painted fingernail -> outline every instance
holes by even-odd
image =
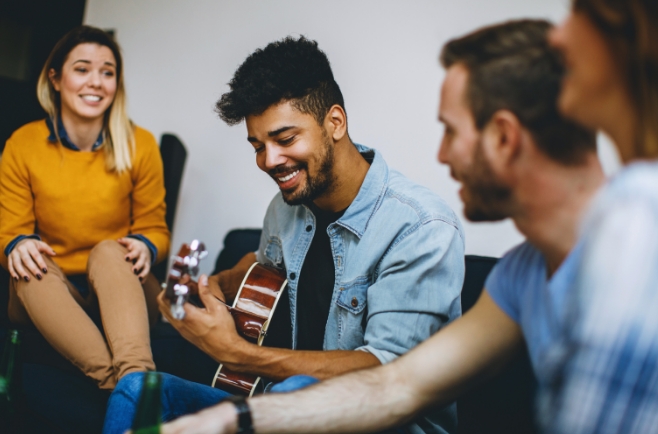
[[[19,280],[19,277],[18,276],[14,276],[14,280],[17,281]]]
[[[125,256],[125,260],[126,262],[130,261],[130,258],[126,257]]]
[[[136,264],[136,261],[138,260],[134,259],[133,259],[132,263],[135,264]]]
[[[23,278],[26,282],[30,282],[28,281],[30,280],[28,276],[23,276]]]
[[[138,270],[133,270],[135,275],[138,275],[139,274]]]
[[[36,274],[37,279],[40,280],[42,279],[42,275],[40,274]]]
[[[46,274],[47,273],[47,269],[45,268],[46,267],[42,268],[43,273]]]

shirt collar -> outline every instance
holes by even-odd
[[[357,237],[361,238],[365,231],[371,218],[380,205],[387,187],[389,169],[379,152],[358,144],[354,144],[359,152],[368,160],[372,159],[369,169],[356,197],[352,202],[343,215],[336,223],[340,225],[354,233]]]
[[[58,133],[61,142],[64,147],[77,151],[81,151],[76,145],[71,142],[61,119],[58,115],[57,120],[57,134],[55,133],[55,129],[51,117],[47,117],[46,121],[50,134],[48,138],[49,141],[54,143],[57,142],[57,135]],[[102,145],[104,140],[104,136],[103,131],[101,131],[96,141],[93,145],[91,150],[95,151]]]

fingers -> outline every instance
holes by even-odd
[[[214,298],[212,295],[208,286],[208,278],[206,274],[202,274],[198,281],[198,293],[199,297],[204,305],[208,307],[207,301]]]
[[[12,257],[12,267],[15,273],[15,279],[17,280],[22,278],[26,281],[30,281],[30,274],[24,267],[20,255],[16,252],[12,252],[11,259]]]
[[[206,309],[209,313],[214,314],[217,310],[219,306],[225,307],[225,304],[219,301],[213,294],[208,286],[209,282],[208,276],[204,274],[200,276],[198,283],[198,287],[199,297]]]
[[[124,258],[127,262],[131,262],[135,264],[140,253],[136,247],[135,240],[130,238],[121,238],[116,241],[128,250],[128,251]]]
[[[54,251],[48,244],[31,238],[27,238],[20,241],[13,249],[8,258],[8,268],[12,277],[16,280],[21,278],[28,282],[33,275],[39,280],[42,278],[42,274],[47,273],[47,265],[40,252],[50,255],[55,255]]]
[[[166,298],[165,291],[167,290],[163,290],[158,295],[156,299],[158,304],[158,307],[163,316],[170,322],[174,319],[171,317],[170,306],[169,300]]]
[[[125,237],[117,240],[117,242],[126,247],[128,251],[124,258],[128,262],[133,262],[132,272],[139,277],[141,282],[147,276],[150,271],[151,254],[146,244],[139,240]]]
[[[207,284],[210,291],[214,296],[223,301],[226,302],[226,298],[219,284],[219,277],[218,279],[219,274],[208,277]]]
[[[25,244],[25,246],[29,253],[39,270],[38,273],[40,274],[35,274],[39,280],[41,275],[39,272],[47,273],[47,267],[45,262],[40,252],[42,247],[42,244],[48,248],[48,250],[52,250],[47,244],[40,242],[36,243]],[[30,271],[34,272],[30,267]]]
[[[117,238],[117,242],[125,247],[129,248],[130,244],[131,238],[123,237],[118,239]]]
[[[56,252],[47,244],[45,242],[39,241],[37,243],[37,247],[39,251],[47,254],[51,256],[56,256]]]
[[[139,278],[141,282],[144,282],[144,280],[148,275],[150,271],[150,262],[147,261],[141,271],[138,275]]]
[[[142,252],[137,258],[132,268],[133,273],[138,276],[140,280],[144,278],[148,273],[150,266],[147,262],[146,255]]]
[[[19,275],[21,277],[26,281],[30,280],[31,276],[35,276],[39,281],[42,277],[42,272],[35,261],[36,258],[40,259],[43,264],[41,256],[34,246],[34,243],[26,243],[17,247],[12,251],[13,263],[15,269]]]
[[[11,254],[10,255],[8,258],[8,270],[12,278],[17,281],[18,279],[19,281],[19,276],[16,270],[13,265],[13,262]]]
[[[184,307],[186,314],[185,318],[183,320],[179,320],[175,319],[171,313],[171,303],[165,294],[164,290],[157,296],[158,307],[163,316],[176,328],[179,329],[184,322],[188,318],[190,311],[196,309],[188,303],[185,303],[183,307]]]

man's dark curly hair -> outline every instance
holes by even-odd
[[[564,118],[558,113],[557,102],[564,70],[558,53],[548,45],[547,34],[552,27],[549,22],[542,20],[517,20],[484,28],[460,38],[451,40],[444,46],[440,58],[442,64],[446,69],[456,64],[464,64],[469,71],[469,83],[466,97],[478,129],[484,128],[496,111],[505,109],[514,113],[524,127],[528,129],[538,146],[546,155],[564,164],[580,164],[588,152],[596,151],[596,141],[593,133]]]
[[[263,49],[258,49],[248,57],[235,73],[229,84],[231,90],[223,95],[215,106],[221,119],[231,126],[237,124],[250,115],[260,115],[269,107],[284,101],[290,101],[296,109],[303,113],[311,114],[321,126],[331,106],[337,104],[344,108],[344,100],[338,84],[335,82],[328,58],[318,47],[318,43],[302,36],[297,39],[289,36],[282,40],[271,43]]]

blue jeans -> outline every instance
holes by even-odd
[[[227,392],[205,385],[185,380],[169,374],[161,373],[162,383],[162,415],[163,423],[184,415],[194,413],[218,403],[229,396]],[[103,431],[104,434],[122,434],[131,427],[142,388],[144,373],[138,372],[127,375],[120,380],[109,399]],[[280,383],[273,385],[268,392],[277,393],[288,392],[301,389],[317,382],[316,378],[300,375],[291,377]]]

